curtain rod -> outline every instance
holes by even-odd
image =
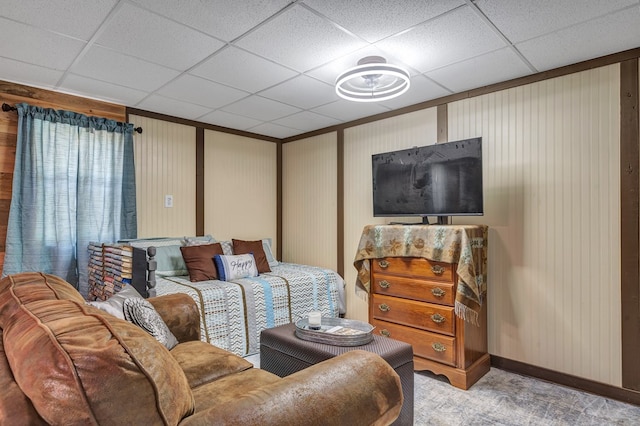
[[[13,111],[17,111],[17,108],[6,103],[3,103],[2,106],[2,111],[6,112]],[[133,130],[138,133],[141,134],[143,131],[142,127],[135,127]]]

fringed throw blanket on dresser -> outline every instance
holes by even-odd
[[[427,226],[385,225],[368,225],[363,230],[354,262],[354,266],[358,271],[356,285],[360,289],[370,293],[370,260],[385,257],[421,257],[433,261],[449,263],[457,263],[457,290],[455,304],[455,314],[467,321],[478,324],[478,316],[486,294],[487,244],[488,226],[480,225],[431,225]]]
[[[215,280],[196,282],[190,282],[188,276],[168,277],[157,278],[157,295],[176,293],[187,293],[196,301],[201,313],[201,339],[241,356],[258,353],[260,332],[266,328],[287,324],[307,315],[309,311],[321,311],[324,316],[337,317],[344,309],[343,279],[335,272],[324,268],[280,262],[277,266],[272,267],[272,271],[255,277],[239,279],[227,282]]]

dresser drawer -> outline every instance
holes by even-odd
[[[452,264],[439,262],[433,262],[423,258],[397,257],[388,257],[381,259],[372,259],[371,264],[371,269],[374,274],[383,273],[406,276],[409,277],[422,278],[453,283],[454,281],[454,273]]]
[[[454,284],[446,282],[440,282],[428,281],[420,279],[381,274],[376,272],[373,276],[371,289],[373,293],[400,297],[452,306],[454,305],[455,297]]]
[[[409,326],[434,332],[447,334],[453,336],[455,332],[454,308],[446,306],[375,294],[371,294],[371,317],[377,319]]]
[[[457,365],[456,364],[455,338],[435,333],[420,330],[400,325],[374,319],[371,323],[375,328],[374,333],[409,343],[413,346],[414,355],[420,357],[429,359],[453,366]]]

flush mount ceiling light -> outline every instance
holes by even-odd
[[[365,102],[371,102],[382,101],[394,98],[406,92],[410,86],[409,72],[397,66],[391,64],[387,64],[385,58],[378,56],[369,56],[359,60],[357,66],[346,71],[337,77],[335,87],[336,93],[341,97],[350,101]]]

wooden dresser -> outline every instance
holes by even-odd
[[[419,257],[385,257],[371,260],[370,292],[369,303],[369,322],[376,327],[375,332],[414,345],[414,370],[427,370],[446,376],[452,385],[466,390],[490,370],[490,359],[487,350],[486,302],[482,307],[478,317],[479,326],[472,324],[454,315],[454,305],[456,296],[457,264],[432,261]]]

